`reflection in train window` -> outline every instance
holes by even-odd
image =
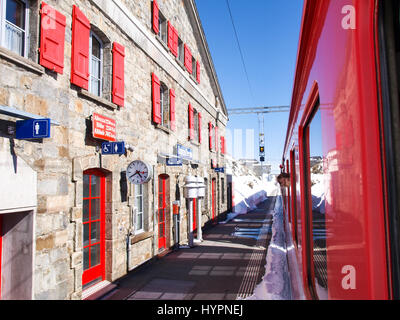
[[[309,160],[308,167],[310,170],[310,178],[311,186],[308,186],[308,192],[311,188],[310,207],[312,211],[312,229],[313,243],[312,258],[314,269],[315,282],[316,292],[319,299],[328,299],[327,291],[328,287],[327,278],[327,261],[326,238],[327,234],[325,216],[324,174],[323,166],[322,135],[321,111],[318,109],[314,115],[309,125]]]

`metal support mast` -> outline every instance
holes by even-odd
[[[264,115],[270,113],[275,113],[290,112],[290,106],[276,106],[274,107],[265,107],[247,108],[243,108],[229,109],[228,112],[229,115],[236,115],[253,114],[257,114],[259,122],[259,135],[260,149],[259,147],[261,167],[265,161],[265,145],[264,122]]]

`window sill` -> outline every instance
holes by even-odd
[[[130,241],[131,245],[132,245],[145,240],[149,238],[153,237],[153,232],[143,232],[139,234],[132,237]]]
[[[201,145],[202,144],[193,140],[190,140],[190,143],[195,146],[200,147]]]
[[[0,47],[0,57],[20,66],[27,70],[38,74],[41,75],[45,73],[45,68],[38,64],[7,49],[3,47]]]
[[[86,90],[82,89],[81,88],[79,92],[78,90],[79,95],[80,95],[91,100],[100,104],[106,107],[113,109],[117,109],[118,107],[118,106],[105,99],[92,94]]]
[[[156,38],[163,47],[169,52],[170,50],[168,47],[167,43],[166,43],[161,39],[159,35],[156,35]]]
[[[155,127],[157,127],[155,128],[161,130],[167,133],[168,134],[172,134],[172,131],[168,128],[164,126],[158,124],[157,123]]]

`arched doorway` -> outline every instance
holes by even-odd
[[[101,281],[105,280],[105,220],[106,186],[106,176],[102,171],[95,169],[84,171],[83,180],[83,267],[82,284],[84,289],[89,287]]]

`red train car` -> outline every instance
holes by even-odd
[[[283,166],[291,175],[291,186],[283,191],[287,236],[288,258],[294,299],[400,299],[400,124],[400,1],[390,0],[305,0],[304,7],[291,109],[283,157]]]

